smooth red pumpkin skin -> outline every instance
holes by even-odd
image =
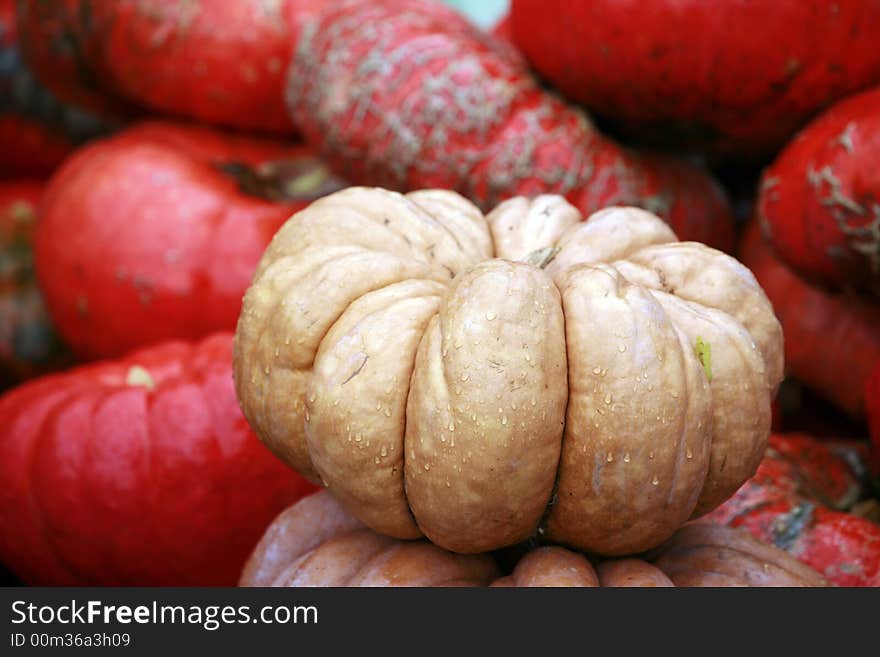
[[[710,521],[746,529],[755,537],[785,550],[820,573],[830,582],[838,586],[880,586],[880,525],[861,517],[829,509],[820,504],[777,487],[750,480],[729,500],[706,517]]]
[[[871,459],[871,469],[874,476],[880,478],[880,359],[876,363],[871,375],[866,382],[866,389],[865,393],[867,416],[872,446]]]
[[[599,133],[583,112],[542,89],[519,54],[505,42],[479,30],[451,8],[428,0],[352,0],[328,4],[301,37],[288,75],[287,102],[297,127],[337,170],[354,183],[404,190],[432,187],[455,189],[487,210],[509,196],[560,193],[586,215],[610,204],[639,205],[663,216],[682,239],[699,241],[730,250],[734,232],[730,208],[720,187],[700,169],[680,161],[630,152]]]
[[[537,71],[566,95],[637,136],[667,141],[676,146],[709,147],[721,153],[753,157],[770,156],[817,112],[835,100],[880,82],[880,50],[876,46],[876,35],[880,27],[880,4],[875,0],[672,0],[593,0],[584,3],[565,0],[512,0],[511,19],[515,40]]]
[[[838,103],[811,123],[790,142],[763,174],[757,209],[762,228],[778,254],[785,262],[807,278],[835,288],[853,287],[871,290],[880,295],[880,170],[875,164],[880,158],[880,88],[852,96]]]
[[[46,311],[36,280],[33,267],[32,241],[36,221],[38,204],[43,193],[44,182],[35,180],[0,180],[0,390],[27,378],[69,365],[72,361],[70,355],[60,342]]]
[[[175,0],[121,0],[110,2],[87,0],[60,0],[49,5],[38,0],[18,0],[19,19],[28,59],[59,95],[99,105],[109,92],[135,104],[173,115],[195,119],[202,122],[258,131],[289,134],[295,131],[286,112],[283,95],[284,77],[294,46],[300,23],[320,0],[216,0],[186,3]]]
[[[232,334],[216,334],[198,343],[169,342],[133,353],[120,360],[102,362],[28,382],[0,398],[0,560],[26,583],[61,585],[233,585],[248,555],[271,520],[287,505],[315,489],[272,456],[252,433],[237,405],[231,374]]]
[[[872,367],[880,358],[880,305],[871,299],[848,293],[834,293],[807,282],[781,261],[764,239],[756,222],[752,222],[746,229],[739,251],[739,258],[754,274],[772,303],[785,335],[785,360],[787,370],[799,380],[854,417],[865,417],[864,387]]]
[[[111,357],[166,338],[194,339],[214,331],[234,329],[244,293],[267,243],[284,221],[314,198],[313,191],[328,180],[320,163],[306,147],[226,135],[206,128],[179,124],[151,122],[134,125],[110,138],[90,143],[71,156],[48,183],[34,244],[37,274],[50,314],[66,342],[83,358]],[[257,167],[280,160],[290,163],[308,184],[312,175],[316,186],[302,188],[299,201],[272,202],[240,191],[237,180],[217,169],[221,165]]]

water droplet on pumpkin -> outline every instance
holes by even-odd
[[[655,456],[655,454],[653,450],[649,452],[649,459],[653,460]]]
[[[606,393],[604,400],[605,404],[611,404],[613,398],[611,394],[610,393]]]
[[[690,460],[691,459],[693,458],[693,454],[690,448],[687,448],[686,451],[686,458]]]
[[[461,379],[461,381],[465,382],[469,380],[469,374],[465,373],[462,373],[460,377]]]
[[[592,369],[594,374],[598,375],[601,373],[602,369],[601,367],[597,366]]]
[[[618,350],[620,353],[624,353],[625,352],[627,348],[625,344],[624,343],[620,343],[618,346]]]
[[[502,425],[507,425],[508,421],[508,419],[506,415],[503,415],[501,421]]]
[[[381,456],[387,456],[387,450],[385,446],[382,446],[380,452]]]
[[[424,470],[427,471],[431,470],[430,469],[430,465],[426,463],[424,466]]]
[[[606,456],[606,461],[609,463],[613,462],[614,458],[613,453],[609,451]]]
[[[624,454],[623,461],[627,463],[630,462],[630,455],[628,452]]]
[[[655,486],[659,484],[659,479],[657,475],[654,475],[651,482]]]
[[[487,311],[485,316],[488,321],[492,321],[496,319],[497,315],[494,311]]]

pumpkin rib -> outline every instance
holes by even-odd
[[[40,451],[38,447],[45,438],[46,433],[44,429],[50,412],[57,406],[61,405],[72,396],[72,392],[65,390],[58,393],[58,398],[53,400],[49,407],[41,410],[39,422],[33,426],[27,454],[22,465],[21,471],[27,474],[24,482],[31,508],[42,540],[53,548],[46,552],[60,569],[68,576],[70,581],[76,581],[76,570],[64,559],[63,554],[57,552],[51,542],[51,535],[48,530],[49,526],[48,520],[37,495],[37,490],[33,483],[35,478],[34,473]],[[40,382],[48,388],[50,381],[55,377],[48,377]],[[39,383],[33,390],[34,397],[39,397]],[[24,404],[19,412],[19,417],[24,414]],[[13,421],[8,426],[13,427]]]
[[[236,340],[236,387],[245,413],[267,445],[294,467],[303,459],[365,524],[401,538],[427,537],[441,546],[465,553],[480,552],[527,539],[543,529],[553,539],[593,552],[618,555],[646,550],[667,539],[688,517],[708,512],[754,471],[755,454],[769,430],[769,398],[781,377],[780,330],[770,305],[753,276],[732,258],[699,244],[675,242],[672,230],[655,215],[633,208],[608,208],[581,222],[579,212],[559,196],[507,200],[486,217],[454,191],[424,190],[409,195],[359,186],[322,198],[293,217],[272,240],[245,298]],[[385,489],[381,449],[403,429],[403,453],[388,462],[401,467],[403,487],[397,503],[397,484]],[[390,304],[428,282],[435,307]],[[449,239],[447,230],[463,224],[473,229],[473,242]],[[707,355],[697,353],[701,335],[715,345],[715,377]],[[525,262],[495,257],[499,249],[524,256]],[[481,262],[469,262],[485,247],[497,251]],[[277,356],[295,336],[303,348]],[[301,367],[294,375],[281,365]]]
[[[393,326],[398,333],[403,331],[402,323],[413,321],[418,323],[412,332],[414,338],[409,371],[403,378],[408,382],[415,366],[415,357],[424,329],[441,303],[443,286],[435,281],[420,279],[406,279],[364,294],[349,304],[321,341],[306,389],[306,409],[310,412],[305,431],[306,440],[316,468],[323,480],[331,482],[338,496],[361,509],[361,520],[373,529],[402,538],[417,538],[420,534],[406,498],[404,481],[407,385],[400,400],[388,400],[388,394],[393,392],[401,359],[388,369],[368,365],[370,357],[388,356],[387,351],[373,352],[364,342],[373,330],[385,332]],[[361,473],[384,465],[384,458],[400,457],[400,472],[394,479],[411,526],[405,527],[393,520],[386,504],[381,504],[376,496],[390,491],[380,480],[369,484]],[[365,453],[372,440],[375,457],[359,458],[358,478],[339,472],[340,451],[345,445],[338,427],[342,420],[335,415],[337,406],[346,396],[356,399],[360,414],[351,411],[354,404],[346,404],[346,430],[349,444],[353,433],[359,450],[347,450],[351,454]],[[364,359],[339,386],[330,376],[337,372],[324,364],[345,357],[345,346],[355,335],[361,339]],[[370,498],[383,511],[369,512],[370,504],[358,503],[354,490]],[[329,422],[320,439],[313,438],[325,416]],[[398,334],[394,347],[395,355],[400,356],[402,335]],[[353,380],[356,392],[340,390]],[[400,440],[389,441],[389,436],[396,433],[399,425]],[[407,291],[406,296],[392,296],[399,290]],[[335,457],[328,452],[328,444],[336,449]],[[378,414],[385,402],[384,421]],[[350,465],[357,456],[342,461]],[[375,413],[381,424],[371,419]],[[383,305],[375,306],[375,300],[380,300]],[[389,372],[393,372],[394,379],[388,379]],[[393,421],[399,416],[401,423]]]

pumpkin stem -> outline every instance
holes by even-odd
[[[218,170],[234,179],[243,193],[274,202],[311,201],[344,188],[347,184],[333,174],[326,165],[315,157],[300,157],[295,159],[270,161],[254,166],[235,161],[219,163],[215,165]]]
[[[523,260],[527,263],[542,269],[546,268],[553,260],[560,251],[560,247],[547,247],[535,250],[527,255]]]
[[[155,382],[151,374],[143,367],[139,365],[134,365],[128,370],[126,378],[126,385],[134,387],[139,386],[143,387],[150,391],[155,390]]]

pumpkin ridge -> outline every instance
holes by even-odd
[[[25,458],[26,464],[23,464],[22,471],[27,473],[25,484],[27,489],[32,508],[35,512],[35,519],[44,542],[52,548],[48,552],[58,567],[68,575],[71,581],[75,581],[78,569],[68,562],[63,553],[57,550],[49,530],[50,524],[41,503],[38,498],[37,489],[33,484],[36,479],[34,472],[37,466],[40,444],[45,441],[46,433],[45,429],[50,414],[54,413],[56,408],[64,404],[77,392],[64,390],[59,396],[41,415],[39,422],[35,424],[31,432],[32,438],[29,442],[28,454]]]

